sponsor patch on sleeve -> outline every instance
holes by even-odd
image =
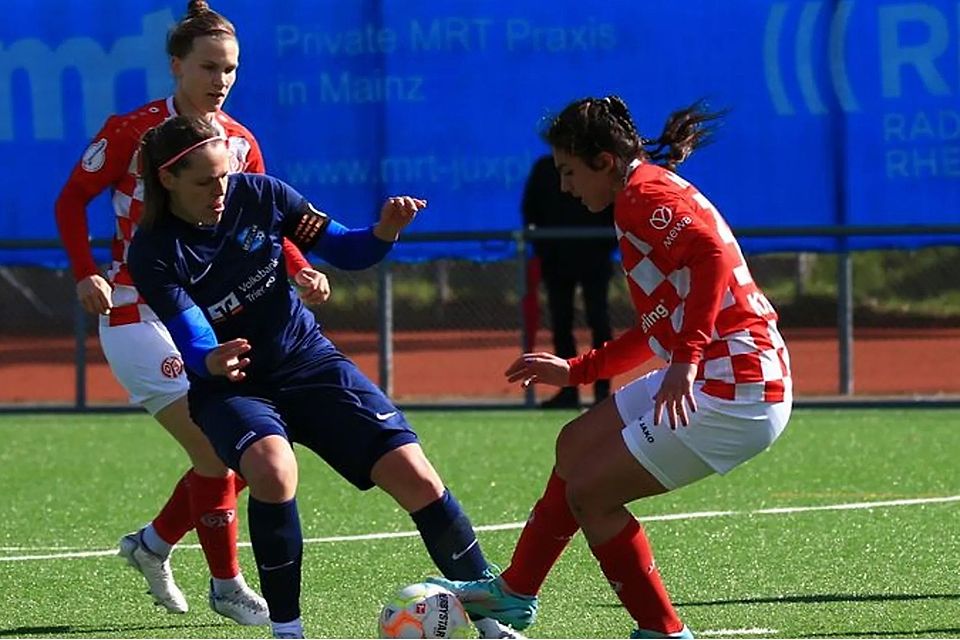
[[[108,144],[107,138],[102,138],[90,144],[82,155],[81,165],[84,170],[91,173],[99,171],[103,166],[105,162],[106,149]]]

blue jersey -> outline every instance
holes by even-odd
[[[336,229],[343,230],[290,186],[270,176],[255,174],[229,175],[224,212],[215,227],[198,227],[171,215],[152,229],[139,228],[128,252],[129,267],[141,294],[163,323],[197,306],[221,342],[243,337],[251,343],[250,364],[245,370],[249,383],[270,383],[289,378],[308,362],[334,350],[322,334],[313,314],[304,307],[285,276],[281,242],[285,235],[304,251],[312,249],[335,266],[360,269],[380,259],[393,244],[374,239],[371,229],[363,230],[367,242],[382,246],[361,263],[345,264],[342,236],[331,233]],[[204,376],[188,368],[192,384]]]

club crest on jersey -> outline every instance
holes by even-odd
[[[261,247],[266,239],[266,233],[255,224],[241,230],[237,235],[237,240],[243,250],[247,252],[254,251]]]
[[[669,225],[673,218],[673,212],[669,207],[661,205],[656,208],[651,215],[650,220],[651,226],[656,230],[663,230]]]
[[[84,170],[91,173],[99,171],[103,166],[105,162],[105,155],[108,142],[106,138],[102,138],[94,142],[86,149],[82,156],[81,165]]]

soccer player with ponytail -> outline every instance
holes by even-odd
[[[636,624],[631,638],[692,638],[675,610],[661,580],[644,530],[625,506],[635,500],[675,490],[715,473],[724,474],[771,446],[786,427],[793,403],[788,351],[777,327],[777,314],[753,280],[733,233],[715,206],[692,185],[673,170],[707,139],[717,114],[708,112],[698,103],[672,114],[658,139],[648,141],[640,135],[624,102],[617,95],[575,101],[549,122],[542,136],[551,147],[563,190],[580,199],[590,211],[599,212],[611,204],[625,274],[639,323],[597,349],[566,360],[549,353],[525,353],[506,369],[507,380],[524,384],[579,385],[625,373],[657,355],[668,366],[637,378],[560,429],[553,471],[521,534],[508,568],[499,577],[467,582],[434,579],[457,593],[468,612],[491,616],[523,630],[536,619],[537,594],[549,572],[577,530],[582,530],[603,574]]]

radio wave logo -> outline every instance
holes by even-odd
[[[829,111],[817,82],[814,63],[816,54],[815,43],[819,23],[825,6],[835,6],[832,16],[823,19],[829,19],[827,40],[829,73],[833,91],[842,110],[847,113],[860,111],[860,105],[852,90],[847,73],[846,53],[847,35],[854,3],[852,0],[841,0],[835,3],[819,1],[802,3],[793,42],[793,69],[806,110],[815,115],[825,114]],[[780,54],[781,42],[790,35],[785,33],[789,10],[798,3],[778,2],[771,5],[766,24],[764,42],[764,62],[766,85],[777,113],[781,115],[791,115],[795,113],[795,107],[788,96],[784,82],[784,70]]]

